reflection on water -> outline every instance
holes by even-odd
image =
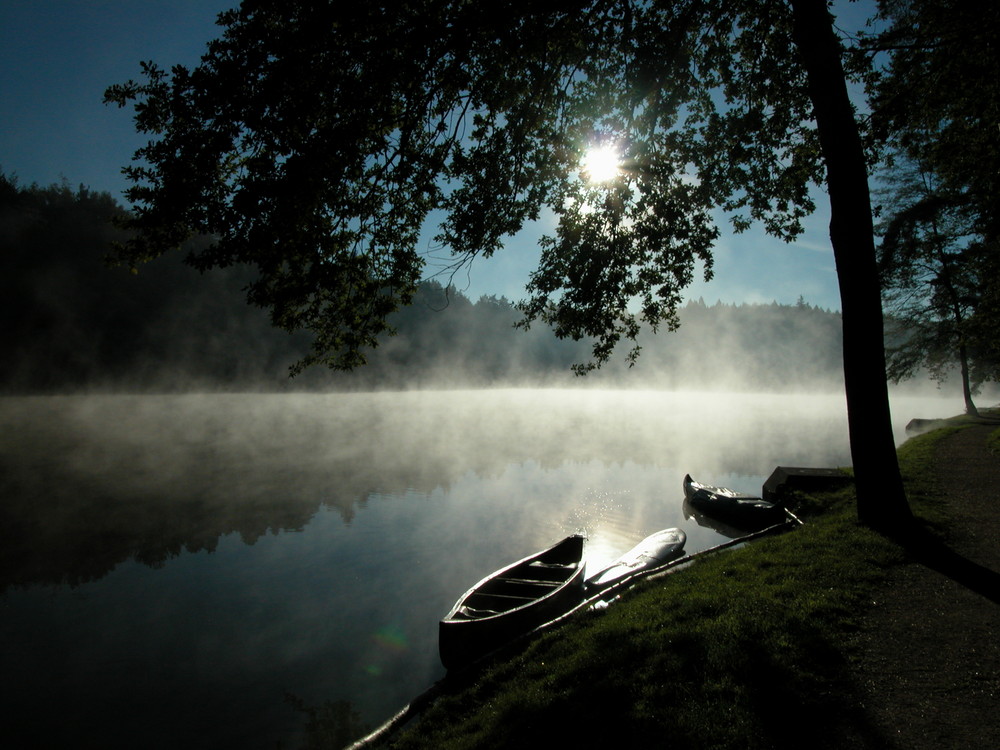
[[[354,706],[363,721],[375,725],[442,674],[436,648],[437,622],[460,593],[484,574],[576,531],[588,534],[588,567],[595,571],[657,528],[682,526],[691,552],[722,540],[716,529],[684,518],[682,475],[755,493],[774,466],[849,464],[842,397],[527,390],[329,395],[112,396],[0,399],[0,608],[0,668],[5,676],[1,699],[15,720],[0,730],[37,746],[252,747],[294,742],[304,716],[292,704]],[[943,416],[960,410],[950,401],[918,401],[894,407],[900,427],[910,418]]]

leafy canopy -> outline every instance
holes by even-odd
[[[1000,161],[997,114],[1000,103],[1000,50],[996,41],[1000,32],[1000,10],[994,5],[972,4],[956,0],[882,0],[880,14],[889,24],[884,32],[866,40],[858,49],[863,55],[882,50],[891,54],[884,73],[875,83],[873,104],[875,129],[888,145],[889,163],[880,261],[885,301],[900,329],[889,355],[889,376],[895,380],[908,377],[925,365],[939,381],[959,360],[969,409],[975,385],[998,376],[997,263],[1000,223],[996,199]]]
[[[563,337],[593,338],[594,364],[605,362],[621,337],[634,340],[642,324],[674,328],[681,290],[691,282],[700,262],[711,277],[713,244],[719,234],[710,213],[721,207],[738,231],[759,220],[774,235],[790,240],[813,207],[807,190],[823,176],[804,73],[795,56],[789,6],[783,1],[755,0],[636,3],[625,0],[532,3],[415,0],[390,4],[251,0],[218,18],[223,31],[194,70],[142,63],[143,79],[109,87],[105,101],[134,106],[136,128],[152,137],[128,168],[134,237],[120,248],[120,261],[134,265],[178,247],[191,233],[211,235],[215,243],[189,257],[200,268],[246,263],[259,272],[248,290],[249,301],[270,309],[275,325],[314,332],[313,350],[303,362],[347,369],[364,362],[364,353],[387,328],[386,315],[411,299],[426,262],[418,241],[426,221],[440,218],[436,240],[449,248],[459,264],[494,253],[528,221],[550,211],[558,221],[554,233],[541,239],[541,260],[528,285],[525,321],[544,320]],[[621,147],[623,173],[617,180],[593,185],[580,178],[581,157],[591,145],[612,140]]]
[[[885,191],[887,217],[880,226],[879,260],[884,302],[889,315],[888,326],[893,342],[887,349],[888,376],[894,383],[913,376],[924,366],[939,383],[946,379],[957,362],[961,362],[969,396],[996,367],[988,350],[975,346],[975,315],[983,297],[988,247],[974,231],[975,219],[969,215],[968,204],[962,197],[942,193],[933,175],[922,171],[912,163],[898,164],[886,179],[888,187]]]

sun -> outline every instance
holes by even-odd
[[[613,143],[607,143],[591,147],[584,155],[581,165],[581,171],[583,175],[589,182],[596,183],[607,182],[614,179],[620,175],[622,166],[621,157],[617,145]]]

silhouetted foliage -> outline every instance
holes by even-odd
[[[791,238],[801,231],[800,219],[813,209],[808,186],[826,181],[832,206],[831,232],[844,311],[845,386],[861,518],[887,529],[911,520],[898,469],[888,407],[881,309],[864,143],[846,85],[843,44],[824,0],[657,3],[583,2],[541,8],[514,3],[417,2],[392,5],[295,2],[249,2],[219,17],[224,30],[194,70],[143,63],[144,80],[109,87],[105,101],[134,106],[136,129],[153,137],[128,169],[134,213],[128,224],[137,231],[120,253],[129,264],[147,261],[177,247],[193,233],[213,237],[213,243],[192,258],[202,268],[246,262],[257,269],[248,299],[269,309],[275,325],[314,332],[312,350],[303,362],[349,368],[362,363],[395,309],[412,301],[424,262],[416,243],[431,211],[443,211],[438,240],[462,261],[499,250],[503,239],[548,208],[559,218],[554,237],[543,238],[540,266],[530,279],[526,319],[548,321],[559,337],[592,342],[591,366],[607,361],[620,340],[634,340],[644,327],[675,329],[681,294],[701,260],[710,276],[715,208],[723,209],[738,230],[757,220],[776,236]],[[624,154],[624,177],[599,188],[576,178],[586,143],[618,141]]]
[[[967,412],[977,413],[971,397],[977,384],[996,377],[1000,339],[995,302],[998,294],[994,259],[1000,252],[1000,225],[996,199],[1000,166],[996,113],[1000,102],[1000,53],[995,42],[1000,31],[1000,12],[996,7],[949,0],[884,0],[879,7],[888,29],[866,39],[858,49],[865,54],[888,52],[888,66],[873,90],[873,124],[887,145],[892,181],[886,203],[881,261],[886,300],[899,328],[890,356],[889,376],[897,380],[926,365],[939,379],[958,362]]]
[[[936,179],[941,193],[958,198],[974,221],[974,229],[994,245],[1000,235],[1000,218],[996,197],[1000,191],[1000,141],[997,137],[997,112],[1000,105],[1000,47],[996,44],[1000,29],[1000,8],[995,4],[978,4],[955,0],[880,0],[880,12],[889,25],[885,32],[867,40],[861,49],[889,52],[889,67],[874,90],[873,121],[878,133]]]
[[[126,212],[109,194],[63,185],[18,187],[13,179],[0,175],[0,246],[4,272],[0,275],[0,352],[0,389],[38,392],[96,387],[138,390],[203,387],[224,383],[231,387],[257,387],[265,380],[279,385],[288,366],[298,357],[303,345],[269,326],[263,314],[242,304],[241,290],[248,282],[245,271],[235,268],[200,275],[173,258],[164,258],[134,276],[123,268],[109,268],[105,262],[114,242],[123,240],[128,234],[111,223]]]
[[[240,293],[247,276],[237,268],[197,275],[171,258],[163,258],[134,275],[102,263],[111,241],[123,237],[107,220],[123,211],[109,196],[61,186],[18,188],[5,178],[0,184],[14,187],[0,195],[0,231],[10,272],[4,275],[1,389],[10,392],[44,392],[88,389],[150,391],[315,388],[354,389],[545,384],[570,381],[569,367],[587,356],[588,341],[559,340],[546,325],[518,331],[519,306],[503,297],[485,296],[473,303],[461,291],[430,280],[417,285],[413,303],[389,318],[398,335],[382,336],[366,367],[347,374],[311,370],[289,384],[286,369],[308,351],[306,336],[291,337],[271,327],[266,317],[243,303]],[[700,300],[677,311],[684,328],[670,337],[656,337],[648,330],[640,335],[645,355],[627,376],[615,365],[591,376],[609,383],[631,382],[657,387],[706,387],[769,390],[782,388],[825,389],[840,382],[840,316],[806,305],[705,305]]]
[[[883,237],[879,250],[884,299],[889,313],[887,328],[892,344],[888,349],[888,375],[895,383],[926,370],[941,383],[958,366],[967,413],[978,414],[972,397],[983,381],[997,378],[999,362],[987,341],[997,338],[995,331],[980,337],[975,320],[984,299],[984,290],[991,284],[987,272],[988,247],[975,230],[975,222],[963,197],[941,193],[934,176],[911,165],[893,170],[885,196],[889,210],[881,229]]]

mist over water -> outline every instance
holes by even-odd
[[[16,397],[0,399],[0,607],[0,668],[5,676],[2,699],[16,718],[5,732],[30,736],[40,745],[100,738],[104,746],[195,747],[294,745],[305,719],[283,700],[288,692],[313,705],[347,699],[369,724],[377,724],[444,673],[437,658],[437,621],[465,589],[500,566],[578,531],[588,534],[588,569],[594,571],[660,527],[681,526],[688,534],[688,552],[713,545],[726,537],[682,512],[682,475],[755,493],[774,466],[837,466],[850,464],[843,396],[634,391],[578,388],[318,394]],[[949,416],[962,410],[956,399],[898,396],[892,402],[898,442],[909,419]]]

